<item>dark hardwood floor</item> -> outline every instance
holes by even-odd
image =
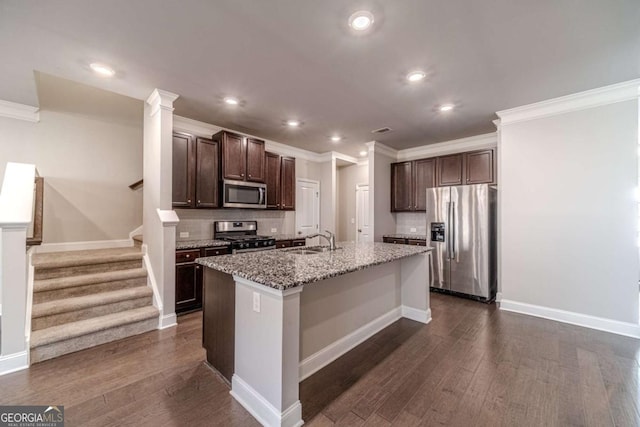
[[[379,333],[302,383],[300,390],[304,418],[310,426],[338,425],[405,426],[430,425],[472,426],[640,426],[640,341],[569,325],[500,311],[494,306],[432,293],[433,321],[428,326],[402,319]],[[0,377],[0,404],[65,404],[66,426],[209,426],[218,425],[255,426],[259,424],[229,395],[227,385],[203,363],[205,353],[201,348],[201,313],[194,313],[179,318],[178,328],[153,332],[36,364],[28,370]]]

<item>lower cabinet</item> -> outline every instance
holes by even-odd
[[[228,254],[230,250],[226,247],[217,247],[213,248],[176,250],[175,290],[175,310],[176,314],[182,314],[193,311],[198,310],[202,308],[202,299],[203,267],[195,262],[196,258],[207,256],[214,256]]]
[[[276,247],[277,249],[290,247],[294,247],[305,246],[306,244],[306,240],[304,239],[294,239],[292,240],[280,240],[276,241]]]
[[[426,246],[426,240],[418,239],[409,239],[394,237],[383,237],[383,242],[386,243],[401,244],[405,244],[419,246]]]

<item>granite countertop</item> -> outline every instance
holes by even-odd
[[[270,237],[276,239],[276,241],[289,240],[296,240],[305,239],[307,235],[301,234],[275,234],[271,235],[267,235]]]
[[[189,249],[196,249],[200,248],[211,247],[228,246],[229,242],[218,240],[209,239],[207,240],[198,240],[180,241],[176,241],[176,250]]]
[[[323,280],[392,261],[430,251],[431,247],[419,246],[399,245],[387,243],[363,243],[341,242],[336,245],[341,249],[331,252],[327,252],[310,255],[298,255],[294,253],[302,248],[291,248],[212,257],[198,258],[196,262],[207,267],[229,274],[235,275],[272,288],[283,290]]]
[[[397,238],[405,239],[422,240],[427,240],[427,236],[423,234],[386,234],[382,237]]]

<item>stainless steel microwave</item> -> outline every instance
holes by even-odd
[[[223,207],[236,208],[249,208],[266,209],[266,184],[262,183],[254,183],[242,181],[228,180],[223,180]]]

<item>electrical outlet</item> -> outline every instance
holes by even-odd
[[[260,298],[260,294],[257,292],[253,292],[253,311],[257,312],[258,314],[260,311],[260,305],[261,301]]]
[[[188,238],[189,236],[189,232],[180,232],[179,235],[180,238]]]
[[[417,228],[410,228],[410,232],[417,232]]]
[[[271,228],[271,233],[277,233],[277,228]]]
[[[355,224],[355,218],[351,218],[351,224]]]

